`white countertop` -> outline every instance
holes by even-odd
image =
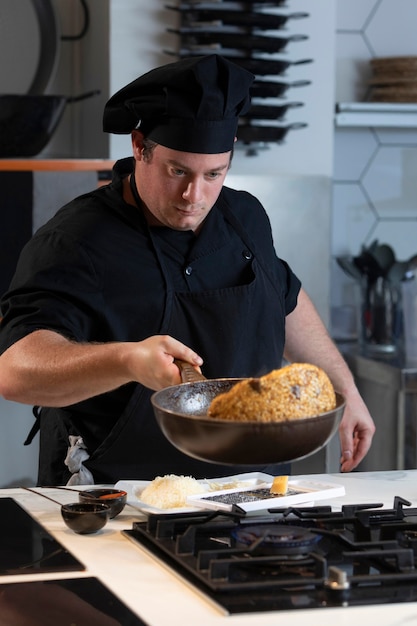
[[[12,497],[30,512],[52,535],[86,566],[85,572],[10,576],[0,576],[0,582],[25,582],[29,580],[46,580],[92,576],[97,577],[150,626],[185,626],[275,626],[279,623],[288,626],[335,626],[365,625],[367,621],[383,626],[417,626],[417,603],[404,603],[376,606],[284,611],[229,616],[160,563],[141,546],[134,544],[121,534],[121,530],[131,528],[134,520],[142,519],[142,515],[129,506],[116,518],[109,521],[104,529],[93,535],[78,535],[67,529],[61,517],[59,506],[22,489],[0,489],[0,497]],[[384,507],[392,508],[394,496],[401,496],[417,507],[417,470],[374,472],[306,476],[328,483],[344,484],[346,492],[345,496],[319,502],[336,508],[347,503],[383,503]],[[64,503],[77,500],[76,494],[60,490],[42,489],[44,493]]]

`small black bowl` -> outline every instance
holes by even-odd
[[[92,502],[80,502],[76,503],[63,504],[61,507],[61,514],[66,524],[70,529],[79,534],[89,534],[97,532],[104,527],[110,517],[111,508],[107,504]]]
[[[110,488],[95,488],[79,492],[79,498],[80,502],[101,503],[108,505],[110,508],[110,519],[116,517],[125,507],[127,499],[127,492],[121,490]]]

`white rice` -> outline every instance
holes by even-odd
[[[180,508],[187,506],[187,496],[201,493],[205,491],[204,487],[193,477],[188,476],[169,474],[171,475],[160,476],[156,477],[138,496],[142,502],[154,507],[162,509]]]

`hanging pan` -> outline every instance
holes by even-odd
[[[301,80],[289,82],[272,81],[262,80],[255,80],[250,88],[251,96],[254,98],[261,98],[280,97],[284,96],[287,90],[293,87],[304,87],[310,85],[312,81],[306,80]]]
[[[38,155],[48,143],[56,129],[61,119],[67,104],[77,102],[98,95],[101,91],[95,90],[78,96],[70,97],[59,95],[50,95],[12,94],[0,95],[0,158],[30,157]]]
[[[285,126],[267,126],[244,124],[238,126],[237,135],[237,140],[247,144],[254,142],[266,143],[271,142],[275,142],[279,143],[283,142],[288,132],[291,130],[301,129],[307,127],[307,123],[295,122]]]
[[[248,56],[242,56],[229,50],[225,51],[216,49],[216,53],[222,54],[222,56],[256,75],[261,76],[284,74],[290,67],[303,64],[312,63],[313,59],[302,59],[297,61],[293,61],[281,59],[275,59],[255,58]],[[164,50],[165,54],[179,58],[185,58],[202,55],[202,50],[197,45],[195,48],[183,49],[178,52],[174,52],[169,50]],[[213,49],[205,49],[205,54],[213,54]],[[304,82],[303,84],[308,84]]]
[[[222,31],[208,31],[184,29],[168,29],[168,31],[177,34],[181,36],[181,46],[186,49],[190,48],[201,51],[213,46],[219,46],[218,53],[222,55],[222,49],[230,49],[256,51],[268,53],[275,53],[283,51],[289,43],[308,39],[307,35],[294,35],[286,37],[282,37],[258,35],[249,35],[246,33],[230,33]]]

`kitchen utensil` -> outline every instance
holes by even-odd
[[[240,56],[229,51],[221,51],[222,56],[246,69],[256,75],[262,76],[267,75],[283,74],[290,66],[311,63],[314,59],[302,59],[297,61],[293,61],[278,59],[253,58],[248,56]],[[191,49],[177,51],[173,52],[168,50],[164,50],[165,54],[180,58],[184,58],[197,55],[199,56],[203,53],[200,48],[196,49]],[[207,51],[207,54],[213,54],[213,49]]]
[[[39,94],[44,92],[51,83],[56,73],[60,55],[61,36],[60,21],[55,7],[56,3],[49,0],[31,0],[23,2],[2,2],[0,24],[1,31],[0,46],[0,54],[3,62],[2,69],[1,93],[20,93]]]
[[[259,35],[249,35],[246,33],[234,33],[217,30],[212,31],[197,29],[192,30],[184,28],[178,29],[168,29],[168,32],[181,36],[181,48],[207,47],[215,45],[230,49],[247,50],[256,52],[277,53],[283,51],[289,43],[308,39],[307,35],[293,35],[286,37],[269,36]]]
[[[213,398],[220,393],[227,391],[241,379],[204,379],[190,365],[188,374],[184,374],[185,366],[181,366],[182,379],[191,380],[193,376],[200,378],[195,382],[187,382],[158,391],[152,395],[151,400],[156,419],[163,433],[174,446],[191,457],[210,462],[233,465],[264,465],[272,463],[284,463],[303,458],[315,453],[325,445],[335,433],[341,420],[345,404],[344,396],[336,394],[337,404],[335,409],[314,417],[272,423],[242,422],[215,419],[207,417],[207,410]]]
[[[356,264],[351,256],[343,256],[341,257],[336,257],[336,262],[347,275],[356,280],[361,280],[362,274],[360,270]]]
[[[395,253],[389,244],[379,244],[378,240],[374,240],[368,248],[363,247],[360,254],[353,259],[354,263],[360,271],[362,275],[366,275],[371,282],[382,276],[386,277],[390,269],[396,261]]]
[[[307,127],[307,123],[295,122],[285,126],[261,126],[246,124],[242,124],[238,126],[237,135],[237,139],[245,143],[258,142],[283,142],[288,132],[292,130],[301,129]]]
[[[282,119],[289,109],[298,108],[304,106],[304,102],[291,102],[286,104],[274,105],[252,104],[249,111],[242,117],[249,119],[263,119],[278,120]]]
[[[21,487],[25,490],[38,495],[61,506],[61,514],[65,523],[70,529],[79,534],[91,534],[96,532],[105,526],[110,516],[110,507],[108,504],[93,502],[82,502],[63,504],[47,495],[28,487]]]
[[[355,265],[359,270],[362,275],[367,277],[370,282],[374,281],[379,277],[383,275],[382,270],[378,262],[372,253],[368,249],[363,249],[359,255],[353,258],[353,261]]]
[[[409,266],[409,261],[395,261],[388,270],[386,275],[389,282],[397,286],[402,281],[406,274],[407,270]]]
[[[122,490],[107,488],[95,488],[86,490],[79,491],[79,501],[89,503],[87,502],[104,503],[110,507],[110,519],[112,519],[122,512],[125,507],[127,499],[127,492]]]
[[[61,119],[67,104],[74,103],[87,99],[99,94],[99,90],[95,90],[73,97],[67,97],[60,95],[23,95],[12,94],[0,95],[0,158],[30,157],[35,156],[48,144]]]
[[[417,271],[417,255],[412,255],[407,262],[407,271],[410,272],[414,272],[416,269]]]
[[[166,8],[180,12],[186,24],[190,26],[204,28],[210,25],[237,26],[268,30],[280,29],[286,24],[288,20],[309,17],[309,13],[299,12],[285,15],[257,12],[243,11],[239,8],[236,10],[227,10],[218,7],[192,8],[189,6],[176,6],[166,5]]]
[[[373,250],[369,252],[373,257],[377,263],[383,275],[385,276],[394,263],[396,259],[395,258],[395,254],[392,248],[387,244],[382,244],[375,246]]]
[[[312,81],[306,80],[301,80],[290,82],[286,82],[262,80],[255,80],[250,88],[251,96],[254,98],[259,98],[280,97],[284,96],[287,90],[294,87],[304,87],[310,85]]]

